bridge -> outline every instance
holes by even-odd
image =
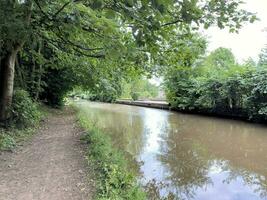
[[[139,106],[155,108],[164,109],[170,109],[170,104],[168,102],[161,100],[138,100],[134,101],[129,99],[120,99],[115,101],[117,102],[115,103],[129,105]]]

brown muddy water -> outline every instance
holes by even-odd
[[[156,199],[165,198],[169,199],[222,200],[260,200],[267,199],[267,126],[238,121],[193,115],[184,114],[156,109],[133,106],[113,104],[93,103],[84,101],[77,103],[85,113],[86,111],[89,120],[95,123],[110,135],[115,145],[133,156],[139,163],[140,181],[149,194],[151,199]]]

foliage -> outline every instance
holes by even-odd
[[[17,52],[15,76],[16,87],[22,88],[30,93],[31,97],[37,100],[45,100],[49,103],[57,106],[62,104],[63,96],[75,86],[80,86],[95,93],[98,99],[111,101],[121,93],[120,89],[114,86],[113,82],[121,83],[121,78],[127,78],[137,73],[141,74],[154,73],[161,64],[163,52],[167,49],[171,49],[173,43],[177,44],[173,50],[181,51],[181,46],[173,41],[179,39],[202,26],[207,28],[215,24],[221,28],[227,27],[233,32],[238,30],[244,22],[252,22],[257,19],[254,14],[240,8],[241,0],[230,0],[226,2],[222,0],[202,1],[155,0],[151,1],[144,0],[138,1],[83,0],[79,1],[55,0],[26,0],[22,1],[0,1],[0,11],[0,60],[4,59],[11,52]],[[106,97],[111,92],[111,98]],[[110,82],[107,87],[106,81]]]
[[[194,69],[190,67],[199,62],[199,58],[203,55],[206,49],[206,42],[204,38],[199,35],[195,34],[196,35],[185,35],[179,40],[173,41],[172,45],[176,48],[171,47],[169,51],[166,52],[168,60],[166,61],[167,67],[163,65],[161,68],[162,75],[164,78],[164,82],[166,95],[172,106],[183,110],[184,109],[190,107],[190,109],[194,109],[196,107],[191,103],[195,101],[198,96],[198,90],[192,90],[192,85],[199,83],[193,78],[201,73],[201,69]]]
[[[127,81],[125,79],[121,79],[121,77],[114,77],[107,79],[102,78],[96,82],[95,87],[87,89],[83,87],[75,87],[73,91],[68,95],[73,97],[78,95],[84,99],[88,99],[92,101],[110,102],[114,102],[117,98],[132,98],[133,100],[137,100],[140,98],[144,99],[157,97],[158,93],[158,87],[152,84],[146,79],[138,76],[134,76]]]
[[[148,99],[157,97],[159,90],[159,88],[155,85],[149,82],[149,80],[141,76],[142,77],[136,76],[138,77],[132,77],[130,80],[126,81],[123,82],[121,98],[130,98],[134,100],[143,99]]]
[[[120,96],[121,90],[121,86],[119,82],[110,81],[106,79],[103,79],[95,86],[96,87],[91,89],[92,93],[90,100],[96,101],[107,102],[113,102]]]
[[[263,48],[259,56],[259,60],[258,65],[262,67],[267,67],[267,46],[266,44],[265,48]]]
[[[192,66],[184,66],[178,67],[174,65],[166,70],[164,83],[167,97],[173,108],[187,111],[192,110],[198,112],[210,113],[220,115],[239,117],[252,120],[262,121],[267,119],[267,90],[266,86],[267,82],[266,76],[267,72],[264,67],[251,66],[254,62],[246,63],[242,65],[236,63],[232,53],[227,49],[219,48],[206,57],[200,62],[198,60],[192,61]]]
[[[17,89],[14,93],[14,95],[12,107],[12,124],[13,122],[15,126],[20,127],[26,127],[35,125],[35,123],[39,121],[41,115],[39,111],[36,103],[34,103],[27,92],[23,90]]]
[[[91,146],[88,150],[88,162],[93,162],[94,169],[97,175],[98,185],[97,199],[102,199],[100,200],[109,199],[121,199],[137,200],[146,199],[145,194],[140,188],[134,175],[134,173],[129,170],[126,160],[122,154],[112,146],[111,142],[109,137],[88,121],[87,115],[80,110],[78,116],[80,124],[87,132],[81,139]]]
[[[33,101],[29,98],[29,94],[23,90],[16,90],[15,92],[14,99],[15,103],[13,104],[12,111],[14,119],[10,123],[8,127],[0,128],[0,151],[9,151],[15,148],[17,144],[28,139],[33,136],[40,123],[41,119],[47,115],[49,111],[50,111],[48,107],[31,102]]]
[[[220,47],[212,52],[205,58],[205,63],[204,61],[203,65],[209,67],[226,68],[233,66],[236,63],[235,58],[231,50],[229,49],[224,48]]]
[[[190,68],[184,67],[177,67],[173,69],[168,71],[169,72],[165,74],[165,85],[169,85],[166,88],[166,94],[167,98],[170,102],[173,107],[176,107],[183,110],[184,109],[190,107],[190,105],[193,105],[192,102],[195,98],[193,97],[196,95],[194,90],[190,90],[192,87],[193,82],[190,78],[192,70]]]
[[[71,90],[73,86],[73,77],[67,68],[65,69],[66,68],[62,69],[49,69],[46,73],[47,76],[44,79],[46,83],[43,92],[40,93],[40,99],[41,99],[49,105],[53,107],[60,107],[64,105],[64,98],[67,92]]]
[[[139,99],[139,94],[136,92],[131,92],[130,95],[133,101],[134,100],[135,101]]]
[[[246,86],[249,90],[250,92],[247,98],[246,105],[249,109],[248,110],[249,113],[251,118],[258,118],[262,120],[267,120],[267,100],[266,102],[267,96],[267,71],[265,68],[261,69],[260,69],[251,75],[251,77],[246,81],[247,86]]]
[[[2,132],[0,129],[0,151],[6,150],[10,150],[14,148],[16,146],[16,142],[15,142],[14,138],[7,134],[2,130]]]
[[[38,123],[34,125],[36,126],[35,127],[23,128],[23,129],[15,127],[10,127],[7,129],[0,129],[0,151],[11,151],[18,146],[16,145],[23,141],[25,141],[32,137],[35,133]]]

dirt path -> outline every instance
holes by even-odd
[[[28,144],[12,153],[5,152],[0,155],[0,200],[75,200],[92,199],[92,190],[88,188],[92,188],[88,183],[88,178],[86,174],[87,169],[84,156],[85,147],[79,142],[80,132],[75,126],[74,114],[69,111],[62,113],[55,113],[50,116],[45,124]]]

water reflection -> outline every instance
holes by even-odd
[[[147,190],[151,199],[157,199],[161,198],[172,199],[217,199],[226,200],[267,199],[267,127],[237,121],[190,115],[181,114],[172,112],[153,109],[122,105],[103,104],[83,102],[79,104],[84,110],[88,112],[88,118],[95,121],[107,132],[111,134],[114,144],[130,154],[138,161],[144,164],[138,167],[143,176],[139,179]]]

